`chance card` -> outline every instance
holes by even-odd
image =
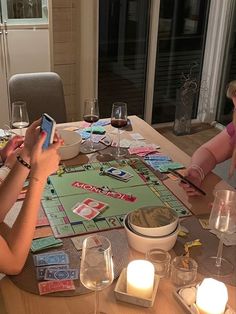
[[[85,199],[82,203],[99,211],[101,211],[107,207],[108,207],[108,204],[102,202],[91,198],[86,198],[88,199]]]
[[[74,207],[73,212],[82,217],[86,219],[86,220],[90,220],[96,217],[100,212],[97,210],[85,204],[79,204],[75,209]]]

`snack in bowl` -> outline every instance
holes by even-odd
[[[142,235],[159,237],[161,236],[165,236],[173,232],[176,228],[179,220],[177,215],[171,208],[164,206],[149,206],[145,207],[141,207],[128,214],[129,223],[133,230]]]
[[[59,149],[59,153],[61,157],[62,160],[65,160],[70,159],[75,157],[79,154],[80,150],[80,146],[82,141],[82,139],[81,135],[73,131],[66,130],[62,129],[59,129],[58,132],[59,136],[63,139],[64,143]]]

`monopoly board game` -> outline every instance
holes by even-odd
[[[62,175],[54,175],[50,176],[41,203],[52,228],[55,237],[60,238],[70,236],[123,227],[122,221],[127,213],[143,206],[161,206],[165,205],[170,207],[175,210],[180,217],[192,215],[191,213],[155,175],[149,167],[138,158],[131,158],[118,161],[113,161],[105,163],[92,163],[74,167],[67,167]],[[75,205],[87,199],[91,198],[95,200],[106,204],[106,208],[99,213],[94,219],[89,220],[84,218],[72,211]],[[114,166],[131,174],[131,178],[127,181],[122,181],[108,175],[104,175],[104,170]]]

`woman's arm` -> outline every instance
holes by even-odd
[[[20,272],[23,267],[29,251],[34,232],[37,219],[40,202],[41,197],[47,177],[53,172],[57,170],[59,162],[59,157],[57,153],[57,150],[60,145],[60,141],[51,145],[48,150],[42,151],[42,145],[45,139],[45,134],[43,134],[36,145],[32,155],[31,164],[32,169],[29,186],[22,208],[12,228],[8,233],[6,237],[0,236],[0,272],[8,274],[16,274]]]

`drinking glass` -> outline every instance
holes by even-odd
[[[99,113],[98,100],[96,99],[86,99],[84,103],[84,111],[83,118],[85,122],[91,123],[90,137],[89,138],[83,145],[84,149],[86,149],[86,153],[90,153],[96,151],[97,149],[95,144],[92,139],[93,127],[93,123],[97,122],[99,119]]]
[[[123,156],[126,155],[127,151],[126,149],[122,149],[120,146],[120,128],[125,127],[127,124],[127,104],[122,102],[114,102],[112,106],[111,121],[111,125],[116,128],[118,129],[117,145],[116,146],[115,156],[118,157],[118,158]]]
[[[223,247],[223,242],[224,234],[228,233],[229,234],[236,232],[236,192],[229,190],[220,190],[215,193],[215,196],[209,220],[209,224],[210,228],[220,233],[220,238],[217,253],[217,255],[209,258],[205,260],[205,266],[210,273],[221,276],[227,275],[233,272],[234,268],[232,263],[226,259],[222,257]]]
[[[106,237],[98,235],[93,235],[88,237],[83,241],[82,250],[81,264],[80,269],[80,279],[83,285],[87,288],[95,291],[95,303],[94,314],[98,314],[102,312],[99,311],[99,291],[109,286],[113,282],[114,276],[112,256],[111,245],[110,241]]]
[[[12,107],[11,122],[12,127],[20,129],[20,133],[22,136],[22,129],[28,126],[29,124],[29,119],[26,104],[26,102],[22,101],[17,101],[12,103]]]

